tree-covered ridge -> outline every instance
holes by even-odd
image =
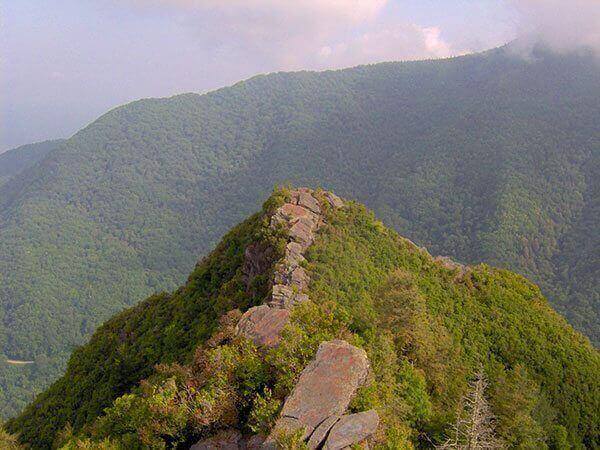
[[[25,145],[0,153],[0,186],[7,182],[16,175],[40,161],[44,156],[63,142],[63,140],[51,140],[47,141]]]
[[[265,214],[277,205],[279,195],[274,195],[264,206],[265,212],[253,216],[230,231],[212,253],[201,261],[190,275],[186,284],[171,294],[164,293],[155,295],[110,319],[97,330],[88,343],[73,352],[64,375],[42,394],[15,420],[8,424],[9,429],[18,430],[24,439],[43,448],[49,447],[56,434],[68,423],[77,430],[101,413],[117,396],[127,392],[143,378],[151,373],[155,364],[161,363],[189,361],[197,345],[205,341],[217,325],[217,319],[232,308],[246,308],[256,302],[253,295],[247,295],[242,280],[241,267],[245,248],[253,241],[275,239],[264,233],[262,226]],[[257,283],[256,296],[264,295],[264,287]]]
[[[558,310],[597,343],[599,316],[598,193],[597,179],[600,138],[596,121],[600,108],[600,70],[586,57],[545,55],[527,62],[501,50],[442,61],[379,64],[340,71],[285,73],[262,76],[204,95],[187,94],[166,99],[143,100],[112,110],[74,136],[25,173],[0,188],[0,352],[11,358],[49,360],[48,364],[36,364],[25,381],[38,388],[59,374],[57,368],[72,348],[82,343],[104,319],[152,293],[177,287],[200,255],[206,254],[228,228],[256,209],[273,185],[287,182],[328,188],[369,205],[388,225],[436,254],[445,254],[465,262],[485,262],[514,270],[537,282]],[[6,373],[1,379],[0,402],[4,415],[25,404],[15,376],[24,374]]]
[[[600,434],[600,383],[596,376],[600,368],[600,354],[550,308],[537,287],[517,274],[483,265],[467,267],[436,258],[388,229],[359,203],[329,212],[308,254],[306,268],[311,275],[309,302],[297,305],[280,345],[263,354],[249,341],[231,334],[239,316],[230,312],[233,308],[247,309],[268,294],[260,276],[251,290],[242,282],[241,266],[247,244],[265,240],[277,249],[279,236],[270,234],[265,217],[285,196],[284,190],[268,202],[263,212],[233,230],[176,293],[152,297],[101,326],[89,343],[73,354],[67,374],[6,428],[36,448],[47,448],[51,442],[66,449],[103,447],[112,449],[184,447],[225,427],[235,427],[246,433],[268,433],[287,393],[322,341],[341,337],[366,350],[372,365],[372,380],[351,403],[352,412],[375,408],[382,420],[375,439],[376,448],[406,448],[439,446],[453,436],[453,426],[469,409],[464,405],[474,379],[488,379],[484,394],[493,417],[494,438],[508,448],[596,448]],[[136,381],[148,377],[138,388]]]

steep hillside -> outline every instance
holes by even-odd
[[[0,153],[0,187],[22,171],[32,166],[43,158],[49,152],[61,144],[64,140],[51,140],[43,142],[20,146],[20,147]]]
[[[105,319],[149,294],[178,287],[199,256],[206,253],[228,228],[254,210],[275,184],[288,182],[329,188],[371,206],[385,223],[436,254],[445,254],[464,262],[485,262],[517,271],[537,282],[557,309],[598,343],[599,304],[598,203],[597,181],[600,134],[596,118],[600,113],[600,70],[588,57],[542,55],[527,62],[502,49],[481,54],[440,61],[389,63],[321,73],[282,73],[258,77],[206,95],[187,94],[167,99],[143,100],[112,110],[74,136],[40,162],[0,188],[0,350],[7,358],[47,361],[14,374],[16,367],[0,367],[0,394],[3,413],[25,404],[17,375],[36,387],[59,375],[55,367]]]
[[[600,436],[600,354],[550,308],[537,287],[519,275],[485,265],[463,266],[444,258],[437,258],[388,229],[360,204],[342,201],[326,192],[276,191],[260,212],[233,229],[209,256],[196,267],[185,285],[171,294],[155,295],[103,324],[85,346],[74,352],[65,375],[15,419],[8,422],[7,429],[35,449],[62,448],[188,448],[197,441],[218,435],[195,448],[215,448],[214,439],[235,441],[237,449],[271,436],[261,448],[292,447],[303,437],[296,427],[305,426],[309,449],[324,439],[353,443],[367,438],[375,448],[429,447],[455,439],[454,424],[467,423],[475,412],[467,399],[478,398],[477,411],[488,411],[496,419],[488,424],[487,437],[507,448],[597,448]]]

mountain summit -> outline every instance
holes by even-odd
[[[34,449],[60,448],[71,449],[192,448],[196,450],[219,448],[354,448],[358,447],[393,448],[431,447],[458,448],[477,440],[497,447],[524,448],[592,448],[599,442],[600,354],[550,308],[537,287],[519,275],[485,265],[467,266],[434,256],[387,228],[364,207],[326,191],[303,189],[277,189],[259,212],[232,229],[190,275],[185,285],[174,291],[153,296],[107,321],[88,342],[72,354],[66,373],[13,420],[6,423],[6,430]]]

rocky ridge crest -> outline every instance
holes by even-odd
[[[280,449],[279,438],[286,433],[301,432],[301,438],[309,449],[343,449],[359,443],[364,443],[377,429],[379,418],[375,410],[352,414],[345,414],[348,407],[357,390],[367,382],[370,371],[370,364],[365,351],[342,340],[336,340],[321,343],[315,357],[303,370],[294,389],[286,399],[274,428],[268,437],[255,436],[245,437],[237,430],[231,429],[222,431],[210,438],[201,440],[193,446],[191,450],[226,449]],[[234,333],[252,340],[258,348],[271,348],[280,342],[282,329],[289,323],[292,308],[297,304],[308,300],[307,289],[311,278],[303,266],[306,260],[304,254],[315,238],[316,233],[325,221],[322,206],[312,190],[301,188],[291,192],[290,200],[279,207],[271,217],[269,226],[273,229],[283,228],[288,235],[284,256],[274,264],[271,294],[263,304],[251,308],[242,315]],[[246,249],[243,271],[248,287],[253,278],[267,271],[273,250],[253,244]],[[321,197],[333,208],[341,208],[345,204],[340,198],[329,192],[323,192]]]

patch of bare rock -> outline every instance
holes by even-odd
[[[310,449],[324,448],[333,449],[341,449],[366,440],[376,431],[379,419],[375,410],[357,414],[345,415],[347,408],[358,389],[366,383],[371,368],[365,351],[342,340],[334,340],[320,345],[314,360],[305,367],[294,389],[285,402],[278,420],[271,434],[264,444],[264,448],[276,448],[277,436],[302,429],[304,439]]]
[[[211,437],[200,441],[192,446],[189,450],[214,450],[218,449],[223,450],[258,450],[262,448],[264,438],[258,436],[244,437],[238,430],[232,429],[222,431]]]
[[[311,189],[301,188],[291,192],[290,200],[278,208],[270,219],[270,228],[283,227],[288,235],[288,240],[283,258],[276,262],[272,283],[271,295],[265,304],[251,308],[242,316],[237,329],[237,333],[252,340],[258,347],[271,347],[277,345],[282,330],[289,321],[289,312],[295,304],[308,300],[308,296],[305,292],[310,280],[308,274],[302,265],[305,260],[304,255],[307,248],[314,242],[315,234],[323,222],[323,208]],[[246,249],[243,270],[247,283],[254,277],[266,271],[270,262],[270,249],[254,244]],[[331,193],[324,193],[324,199],[334,208],[344,206],[343,200]]]

